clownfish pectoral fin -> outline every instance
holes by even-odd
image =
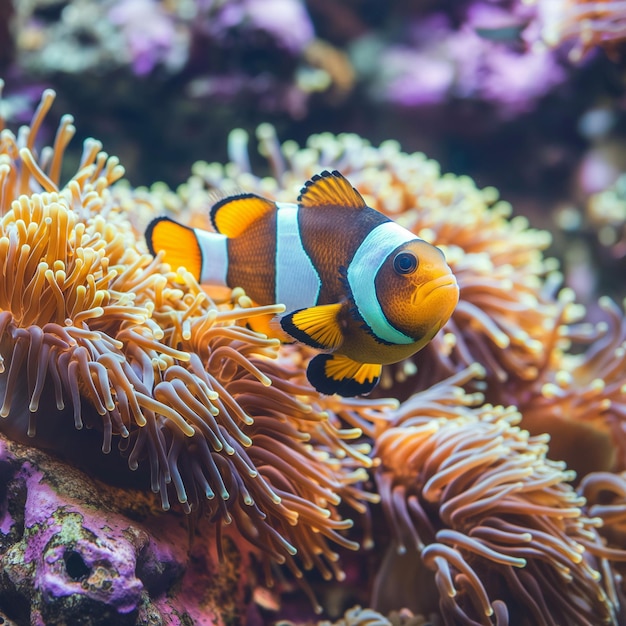
[[[335,354],[318,354],[310,362],[307,369],[307,377],[310,383],[321,393],[331,395],[335,393],[345,397],[349,397],[369,393],[377,384],[383,367],[379,364],[360,363],[343,355]]]
[[[212,224],[217,232],[231,238],[238,237],[253,223],[266,214],[276,209],[275,202],[251,193],[246,193],[227,197],[215,203],[211,209],[210,216]]]
[[[298,310],[281,318],[280,323],[284,331],[298,341],[320,350],[336,350],[343,342],[343,334],[339,319],[339,313],[344,305],[340,303],[321,305]]]
[[[299,205],[304,208],[339,207],[358,210],[368,207],[359,193],[340,172],[335,170],[331,172],[325,170],[321,174],[313,176],[303,187],[298,198]]]
[[[182,266],[186,268],[199,280],[201,275],[202,263],[202,254],[197,237],[193,229],[166,217],[160,217],[152,221],[148,226],[145,233],[146,243],[151,254],[155,255],[161,251],[165,251],[164,260],[174,271]]]

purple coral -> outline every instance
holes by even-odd
[[[212,624],[218,625],[241,618],[245,607],[242,593],[248,581],[242,569],[247,562],[246,552],[241,553],[233,540],[224,536],[222,558],[218,557],[214,528],[206,519],[201,534],[192,544],[184,518],[171,514],[149,513],[149,501],[140,494],[95,483],[82,473],[58,462],[45,454],[9,441],[0,436],[0,489],[5,495],[1,503],[0,540],[7,548],[0,558],[0,597],[13,599],[2,605],[8,619],[37,626],[62,623],[95,626],[134,626],[162,623],[178,626],[188,623],[203,624],[210,614]]]
[[[468,7],[461,22],[455,24],[447,14],[437,13],[415,20],[406,27],[403,41],[396,41],[385,47],[374,63],[372,93],[375,98],[406,107],[412,107],[442,103],[456,99],[467,99],[487,102],[493,105],[502,117],[510,117],[533,109],[539,99],[566,79],[566,72],[553,52],[525,44],[520,36],[531,22],[532,14],[527,8],[514,7],[506,9],[491,3],[477,2]],[[364,67],[360,56],[365,47],[357,45],[353,48],[356,66]]]
[[[219,8],[205,13],[207,31],[217,38],[223,38],[231,29],[240,29],[251,34],[255,32],[260,32],[269,35],[276,45],[294,55],[301,53],[314,37],[313,25],[303,3],[299,0],[237,0],[223,3]]]
[[[126,42],[134,73],[140,76],[150,73],[159,63],[163,63],[172,70],[179,69],[186,61],[188,50],[188,35],[182,28],[178,28],[172,16],[167,13],[161,4],[152,0],[126,0],[115,3],[107,15],[113,24],[120,27]]]

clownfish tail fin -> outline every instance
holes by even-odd
[[[321,393],[329,395],[336,394],[347,397],[370,393],[378,383],[382,368],[381,364],[360,363],[340,354],[318,354],[310,362],[307,369],[307,377],[310,383]]]
[[[200,279],[202,268],[202,254],[199,242],[196,234],[192,228],[181,224],[167,217],[158,217],[148,225],[145,235],[147,245],[151,254],[155,255],[164,251],[164,262],[168,263],[174,271],[183,266],[193,274],[198,281]]]

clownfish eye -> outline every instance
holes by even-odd
[[[409,252],[401,252],[396,255],[393,261],[393,266],[395,271],[400,274],[406,275],[414,272],[418,265],[418,260],[416,256]]]

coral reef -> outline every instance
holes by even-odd
[[[314,623],[316,610],[339,624],[617,624],[626,622],[624,577],[626,334],[623,307],[598,294],[625,295],[615,270],[623,256],[623,71],[619,63],[623,8],[615,2],[477,0],[443,3],[211,0],[27,0],[0,8],[0,70],[8,79],[0,105],[0,619],[19,624],[89,623],[158,624]],[[373,206],[443,250],[458,280],[462,296],[453,317],[429,347],[410,360],[385,369],[379,397],[344,399],[316,394],[303,376],[311,351],[298,345],[281,345],[247,328],[249,319],[281,308],[256,306],[242,291],[199,286],[187,271],[147,254],[142,231],[155,214],[169,213],[194,226],[206,227],[215,191],[250,190],[279,200],[294,201],[304,181],[324,169],[340,169]],[[53,91],[47,89],[31,120],[42,86],[54,85],[65,114],[54,132]],[[248,146],[256,127],[259,155]],[[137,182],[166,181],[144,189]]]
[[[155,162],[148,163],[138,146],[151,143],[156,135],[171,143],[172,150],[164,153],[157,177],[172,181],[185,176],[193,159],[201,158],[209,145],[223,144],[224,129],[238,124],[239,110],[247,108],[252,116],[282,116],[295,121],[305,116],[316,98],[332,109],[345,99],[354,87],[353,71],[345,53],[326,41],[319,41],[302,0],[234,0],[230,1],[110,0],[95,2],[88,0],[30,0],[17,3],[9,25],[13,44],[3,56],[15,59],[6,75],[9,94],[15,103],[10,110],[17,120],[34,103],[29,91],[33,83],[56,89],[65,107],[78,113],[82,109],[89,110],[82,128],[87,135],[110,138],[108,149],[122,158],[134,180],[153,181]],[[209,108],[223,119],[223,129],[206,123]],[[106,81],[113,87],[104,94],[101,87]],[[70,158],[79,158],[70,147]]]
[[[402,43],[396,32],[393,41],[385,45],[374,35],[362,37],[352,44],[351,51],[355,67],[368,75],[372,100],[381,99],[406,108],[440,104],[460,99],[476,102],[489,103],[498,117],[511,118],[534,109],[540,99],[566,80],[567,72],[560,60],[547,49],[537,50],[521,45],[522,32],[532,20],[532,12],[519,5],[516,11],[491,3],[477,2],[468,4],[464,21],[460,24],[443,11],[424,16],[420,15],[404,26]],[[375,54],[381,55],[378,63],[371,63]]]
[[[54,87],[66,109],[81,115],[83,132],[108,139],[108,149],[123,159],[131,180],[145,184],[159,179],[175,185],[183,180],[195,159],[223,159],[222,147],[229,128],[243,126],[249,131],[265,120],[276,124],[282,136],[302,140],[313,132],[351,130],[375,140],[401,136],[406,147],[426,151],[449,169],[475,174],[489,172],[489,180],[508,195],[510,189],[531,198],[557,179],[564,186],[584,151],[576,131],[577,119],[596,104],[591,86],[611,97],[612,70],[597,55],[587,54],[584,66],[573,66],[562,49],[542,44],[542,14],[554,15],[577,3],[548,0],[530,5],[520,0],[462,0],[439,7],[432,3],[370,2],[330,3],[326,0],[208,0],[200,2],[189,0],[29,0],[17,3],[7,15],[0,64],[12,102],[11,113],[17,121],[33,104],[32,86]],[[157,163],[147,158],[158,137],[169,146]],[[577,88],[575,101],[568,95]]]
[[[34,73],[83,74],[90,71],[105,72],[127,66],[136,76],[144,76],[159,69],[167,75],[177,74],[186,65],[199,38],[207,38],[225,51],[245,54],[247,45],[254,45],[254,40],[267,40],[278,50],[298,56],[313,38],[313,27],[301,3],[296,0],[276,0],[264,3],[239,0],[230,3],[214,2],[171,2],[152,0],[108,1],[100,3],[72,0],[53,2],[33,0],[16,5],[16,29],[19,34],[18,46],[25,68]],[[217,89],[226,95],[228,80],[224,80],[224,89]],[[278,13],[282,19],[274,19]]]

